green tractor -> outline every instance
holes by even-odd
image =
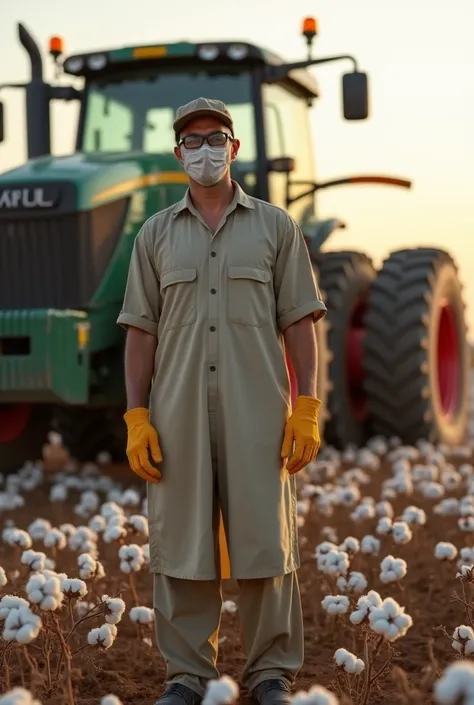
[[[368,117],[368,80],[351,55],[312,58],[311,45],[316,32],[315,21],[308,17],[302,28],[308,44],[308,59],[289,64],[270,52],[245,42],[180,43],[127,47],[71,56],[62,61],[62,40],[53,37],[49,51],[64,74],[82,79],[82,88],[44,82],[41,51],[24,26],[18,25],[19,39],[30,59],[31,79],[27,84],[0,86],[25,89],[28,162],[0,176],[0,470],[20,467],[25,460],[38,458],[48,430],[56,428],[72,455],[82,461],[93,460],[100,451],[108,451],[116,461],[124,458],[125,442],[122,415],[126,401],[122,368],[124,333],[117,325],[134,238],[147,217],[183,197],[187,180],[174,156],[173,116],[177,107],[200,95],[221,99],[229,106],[242,145],[232,175],[249,194],[286,208],[302,226],[329,315],[316,327],[319,339],[319,390],[325,404],[324,438],[331,445],[361,444],[373,434],[394,435],[409,443],[421,438],[455,445],[465,440],[469,400],[468,368],[469,356],[462,297],[455,264],[447,252],[429,247],[392,252],[378,272],[367,255],[358,251],[325,251],[329,235],[345,224],[336,219],[322,220],[316,215],[316,191],[349,183],[381,183],[409,188],[409,181],[390,177],[362,176],[316,182],[309,109],[318,95],[318,86],[307,67],[339,60],[352,63],[352,70],[342,76],[343,117],[351,121]],[[50,155],[50,102],[55,100],[78,101],[80,108],[75,153],[64,158]],[[5,139],[5,110],[0,103],[0,141]]]

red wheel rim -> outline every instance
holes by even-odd
[[[351,314],[349,328],[346,340],[346,376],[350,401],[353,413],[357,421],[362,421],[366,418],[367,412],[367,401],[363,387],[364,378],[363,359],[363,347],[365,332],[363,322],[366,309],[366,301],[360,300],[356,302]]]
[[[8,405],[0,405],[0,444],[6,444],[11,443],[21,436],[25,429],[31,416],[32,406],[29,404],[12,404]]]
[[[443,414],[451,416],[455,413],[458,407],[460,394],[461,372],[458,329],[455,312],[450,304],[446,303],[441,307],[439,317],[437,349],[437,374],[438,394]]]

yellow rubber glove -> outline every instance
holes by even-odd
[[[321,401],[313,397],[301,395],[297,397],[293,411],[286,424],[281,452],[282,458],[290,458],[287,463],[287,469],[290,474],[295,474],[315,459],[320,447],[320,438],[318,424],[318,413],[321,406]]]
[[[135,473],[148,482],[157,483],[161,480],[161,472],[151,464],[149,457],[149,452],[156,463],[162,462],[162,455],[158,439],[158,435],[155,429],[151,424],[149,420],[149,411],[145,408],[138,407],[127,411],[123,417],[127,425],[128,438],[126,451],[130,466]]]

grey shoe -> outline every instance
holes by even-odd
[[[202,701],[202,697],[200,696],[191,689],[179,683],[175,683],[170,686],[160,698],[156,701],[155,705],[200,705]]]
[[[251,694],[252,698],[260,705],[290,705],[291,701],[291,688],[287,681],[283,679],[268,679],[257,685]]]

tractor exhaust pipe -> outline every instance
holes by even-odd
[[[49,155],[51,151],[50,120],[50,86],[43,79],[43,62],[39,47],[24,25],[19,22],[18,27],[18,34],[20,42],[26,51],[30,59],[31,75],[30,81],[26,86],[26,111],[27,133],[27,145],[28,159]]]

